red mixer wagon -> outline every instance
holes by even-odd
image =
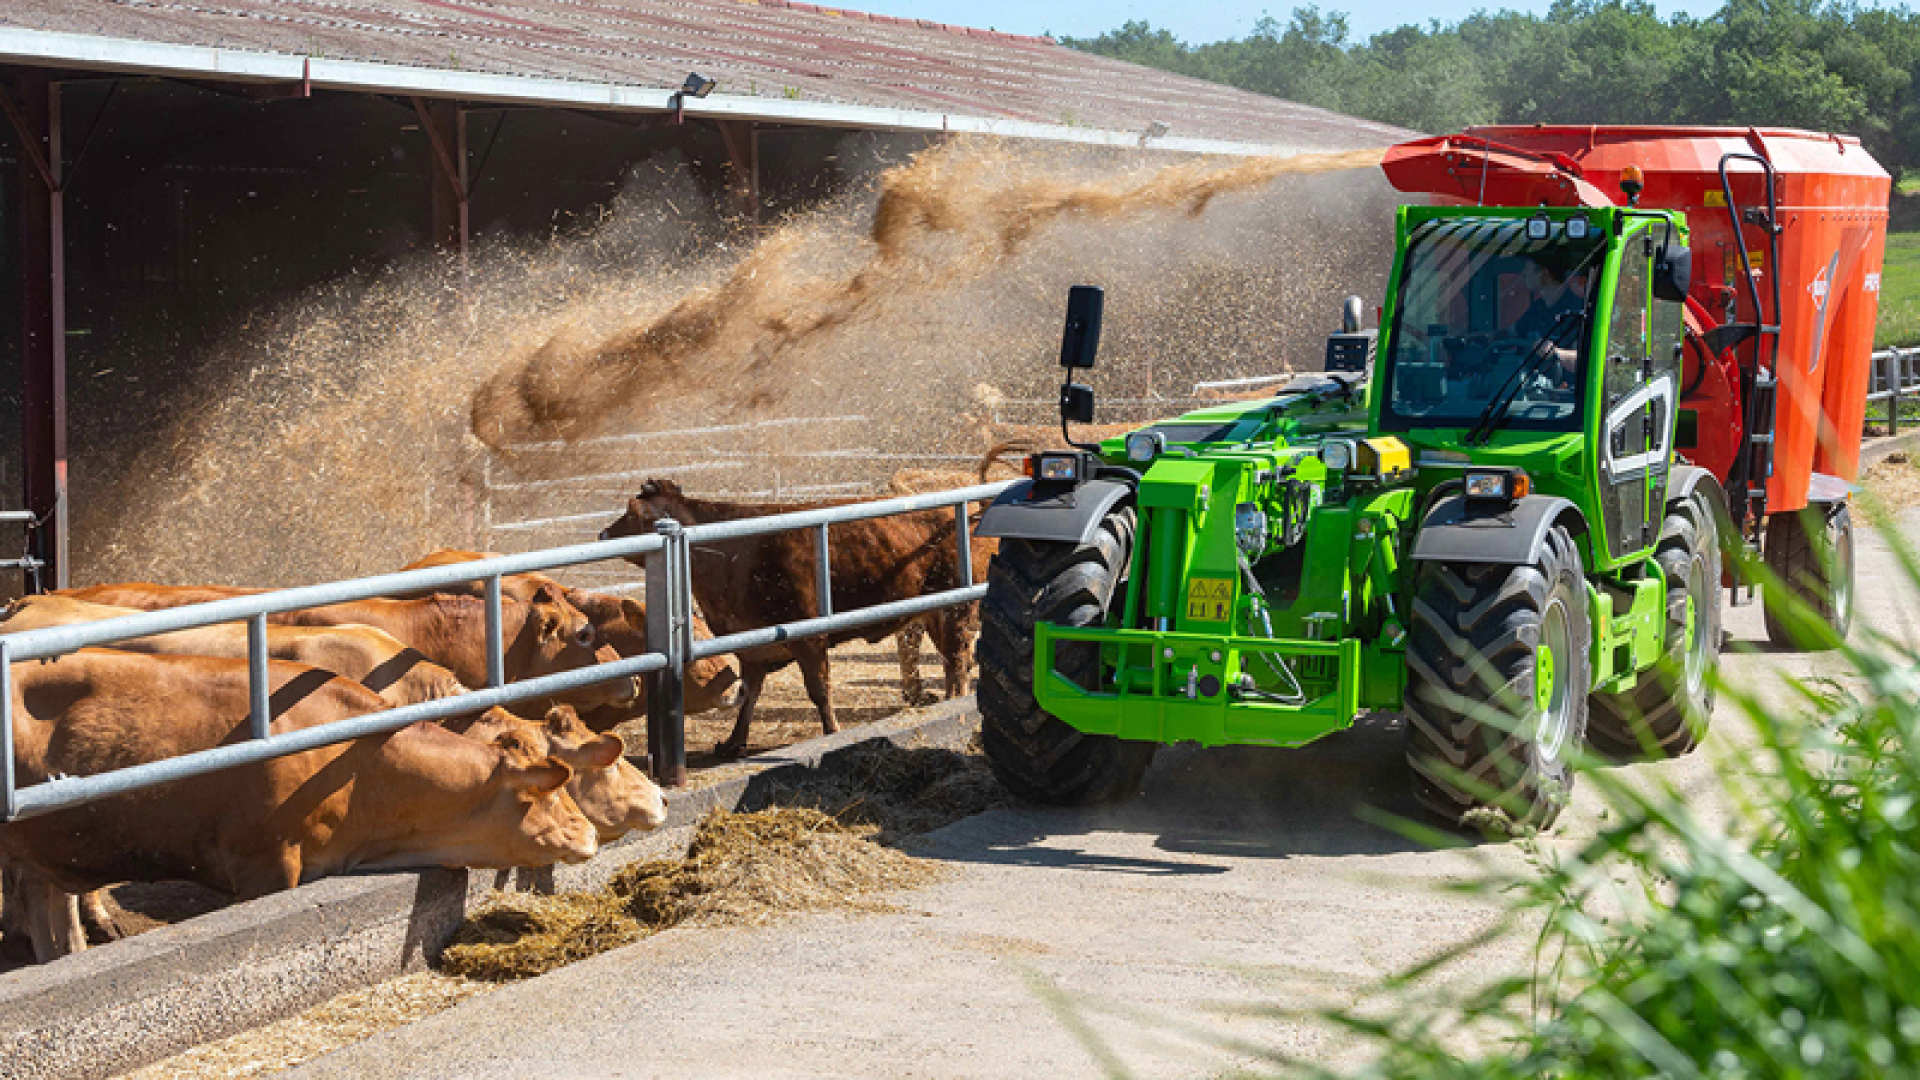
[[[1681,455],[1722,480],[1736,534],[1842,635],[1852,611],[1852,527],[1846,499],[1858,469],[1891,186],[1890,177],[1853,137],[1787,129],[1518,125],[1482,127],[1402,144],[1389,151],[1382,166],[1394,187],[1452,203],[1516,206],[1636,205],[1686,211],[1694,258],[1686,311],[1683,386],[1676,445]],[[1770,604],[1768,631],[1781,640],[1785,630]]]

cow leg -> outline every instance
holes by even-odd
[[[817,638],[790,643],[790,649],[799,665],[809,697],[820,714],[824,734],[838,733],[839,726],[834,716],[830,698],[830,664],[828,652],[824,639]]]
[[[27,870],[14,879],[22,885],[21,894],[36,961],[43,963],[84,950],[87,946],[87,939],[80,920],[78,899],[36,873]]]
[[[909,706],[916,707],[930,704],[934,697],[926,690],[921,677],[919,667],[921,644],[925,636],[925,626],[917,619],[904,625],[895,637],[901,674],[903,700]]]
[[[79,897],[80,917],[90,939],[105,942],[117,941],[128,935],[107,907],[105,902],[106,890],[94,890]]]
[[[970,688],[970,676],[973,659],[974,625],[966,609],[950,609],[938,615],[936,645],[941,655],[945,684],[946,696],[949,700],[967,695]]]
[[[740,707],[734,728],[730,735],[714,749],[716,756],[725,759],[737,758],[743,753],[747,744],[752,714],[769,671],[743,659],[741,667]]]

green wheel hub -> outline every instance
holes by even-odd
[[[1548,644],[1542,642],[1536,649],[1535,666],[1535,708],[1542,713],[1548,712],[1552,706],[1555,683],[1554,653]]]

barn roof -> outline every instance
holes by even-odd
[[[1412,134],[1401,129],[1073,50],[1046,39],[876,15],[785,0],[9,0],[0,11],[0,64],[21,64],[457,98],[469,100],[657,111],[671,109],[671,92],[693,71],[719,81],[709,98],[684,101],[688,115],[911,131],[959,131],[1171,150],[1250,153],[1358,148],[1398,142]]]

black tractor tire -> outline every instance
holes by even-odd
[[[1715,696],[1711,676],[1721,653],[1723,596],[1718,529],[1710,507],[1690,497],[1669,507],[1654,555],[1667,582],[1667,613],[1663,661],[1642,676],[1633,689],[1619,693],[1595,693],[1591,699],[1587,737],[1594,750],[1616,761],[1645,760],[1677,757],[1695,749],[1706,734]]]
[[[1853,616],[1855,589],[1854,536],[1848,506],[1813,503],[1800,512],[1772,514],[1768,518],[1764,550],[1766,565],[1792,595],[1833,632],[1832,642],[1798,633],[1791,627],[1778,591],[1761,588],[1768,639],[1778,646],[1809,651],[1830,647],[1846,639]]]
[[[1025,800],[1054,805],[1086,805],[1118,800],[1136,795],[1158,745],[1080,732],[1041,708],[1035,697],[1034,627],[1041,622],[1078,627],[1103,625],[1111,605],[1121,600],[1134,531],[1134,511],[1130,506],[1106,517],[1090,544],[1004,539],[990,566],[977,653],[983,748],[994,773],[1008,790]],[[1095,688],[1101,669],[1099,646],[1088,643],[1063,643],[1056,648],[1055,669],[1085,688]]]
[[[1581,556],[1567,528],[1555,525],[1531,565],[1421,563],[1407,651],[1406,750],[1419,802],[1452,825],[1471,825],[1476,811],[1500,810],[1514,826],[1547,828],[1569,798],[1572,781],[1569,756],[1584,738],[1591,681],[1591,621]]]

